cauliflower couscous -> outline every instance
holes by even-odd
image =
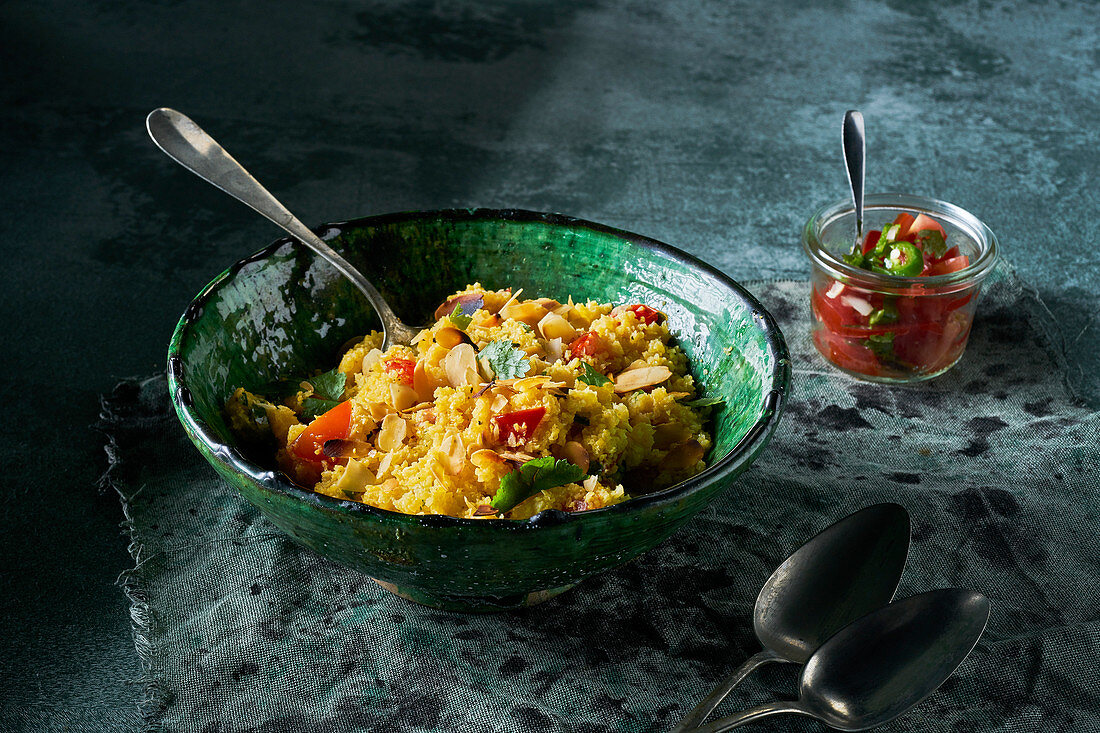
[[[335,370],[293,385],[291,394],[261,396],[238,388],[226,405],[233,429],[275,438],[278,464],[292,479],[323,494],[404,513],[524,519],[546,509],[580,511],[605,507],[682,480],[704,470],[703,456],[711,444],[685,354],[673,343],[663,314],[649,306],[562,302],[547,298],[521,299],[522,290],[487,290],[477,283],[447,299],[435,312],[436,321],[409,346],[398,345],[381,352],[382,333],[373,332],[348,349]]]

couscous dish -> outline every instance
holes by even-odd
[[[710,440],[685,355],[672,341],[663,313],[642,304],[618,305],[524,298],[522,290],[487,290],[477,283],[447,299],[435,312],[436,323],[420,333],[413,344],[381,351],[382,333],[374,332],[349,347],[335,370],[292,384],[290,389],[261,395],[238,389],[227,403],[227,412],[234,430],[275,441],[280,468],[296,481],[325,495],[409,514],[442,514],[463,517],[524,519],[546,509],[581,511],[613,505],[641,493],[669,486],[701,471]]]

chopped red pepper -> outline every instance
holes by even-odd
[[[567,349],[572,357],[589,356],[593,355],[602,348],[602,341],[597,333],[588,331],[570,343]]]
[[[409,385],[413,384],[415,365],[415,360],[399,358],[393,358],[384,362],[383,368],[385,372],[396,375],[401,382]]]
[[[351,401],[346,401],[337,405],[313,420],[290,447],[291,452],[298,460],[320,465],[331,465],[337,461],[325,457],[322,451],[324,443],[329,440],[346,439],[349,433],[351,418]]]
[[[536,407],[503,414],[492,418],[498,429],[501,442],[510,445],[516,445],[528,441],[546,413],[545,407]]]
[[[625,306],[619,306],[612,310],[612,316],[623,311],[628,311],[633,312],[638,320],[646,324],[651,324],[657,322],[663,318],[664,314],[649,306],[642,304],[636,304]]]

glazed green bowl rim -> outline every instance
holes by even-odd
[[[566,215],[517,209],[463,208],[389,213],[322,225],[313,229],[320,236],[352,229],[429,219],[457,222],[487,219],[520,223],[540,223],[612,235],[686,265],[713,278],[744,301],[751,313],[754,325],[762,331],[771,365],[770,373],[761,374],[763,398],[760,414],[739,441],[721,458],[698,474],[672,486],[607,507],[581,512],[565,512],[555,509],[545,510],[525,520],[464,518],[445,515],[410,515],[352,501],[333,498],[296,485],[280,471],[262,468],[236,448],[215,438],[213,428],[191,411],[194,401],[189,390],[180,349],[190,327],[213,294],[237,274],[243,266],[266,259],[278,249],[297,240],[285,236],[225,269],[194,298],[176,325],[168,353],[168,388],[177,415],[194,440],[201,440],[226,469],[246,475],[271,492],[287,495],[321,509],[365,518],[369,517],[399,525],[422,527],[461,527],[526,531],[585,520],[596,515],[638,512],[671,504],[718,479],[737,472],[770,437],[779,420],[790,382],[790,358],[787,346],[776,321],[751,293],[720,271],[680,249],[648,237]]]

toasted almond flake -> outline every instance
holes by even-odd
[[[552,364],[562,361],[564,356],[564,344],[562,338],[555,338],[548,341],[545,348],[547,361]]]
[[[535,376],[527,377],[520,379],[514,383],[513,388],[518,391],[526,391],[541,388],[552,381],[549,376],[543,375],[537,375]]]
[[[523,288],[520,288],[516,291],[515,291],[497,312],[498,313],[515,302],[518,302],[518,298],[523,291]]]
[[[554,312],[550,312],[538,321],[537,327],[544,338],[549,339],[559,338],[567,341],[571,341],[576,337],[577,331],[563,316]]]
[[[440,329],[435,333],[435,341],[445,348],[451,349],[462,343],[469,343],[470,339],[465,333],[454,327],[447,326]]]
[[[500,454],[493,450],[483,448],[476,451],[471,455],[470,460],[474,465],[483,468],[493,464],[502,465],[507,461]]]
[[[432,461],[430,469],[436,480],[445,485],[448,485],[447,473],[444,467],[438,461]]]
[[[704,452],[703,446],[697,440],[693,439],[674,446],[670,449],[668,454],[661,463],[663,469],[675,471],[683,470],[692,467],[702,459]]]
[[[437,379],[428,372],[424,359],[419,359],[414,367],[413,380],[413,388],[416,392],[418,397],[421,402],[426,402],[433,399],[435,389],[442,386],[446,386],[446,383]]]
[[[397,448],[404,442],[407,432],[407,424],[406,420],[395,414],[389,414],[383,419],[381,429],[378,437],[376,443],[379,449],[389,452]]]
[[[440,460],[449,475],[455,475],[459,473],[465,465],[465,449],[459,432],[450,432],[443,440],[440,447]]]
[[[623,371],[632,371],[638,369],[645,368],[650,366],[645,360],[641,359],[637,359],[627,366]]]
[[[462,343],[452,349],[443,360],[443,365],[450,386],[456,388],[461,387],[468,383],[471,370],[475,375],[475,383],[480,383],[480,379],[476,377],[477,373],[477,358],[473,345]]]
[[[583,481],[581,485],[585,490],[590,492],[595,490],[598,482],[598,477],[593,475],[594,476],[589,476]]]
[[[497,514],[497,511],[487,504],[477,506],[473,513],[473,516],[489,516]]]
[[[546,316],[547,312],[546,308],[534,301],[528,301],[520,303],[516,303],[503,307],[499,314],[506,319],[511,319],[524,323],[529,326],[534,327]]]
[[[401,411],[408,409],[418,402],[418,393],[411,387],[405,384],[392,383],[389,385],[390,397],[390,402],[396,410]]]
[[[672,399],[677,400],[682,399],[686,397],[690,397],[692,393],[686,392],[680,392],[669,392],[668,394]]]
[[[383,421],[385,417],[393,412],[392,408],[384,402],[372,402],[367,406],[367,410],[371,417],[375,422],[379,422]]]
[[[490,408],[493,413],[501,413],[509,404],[508,398],[501,394],[496,394],[493,402]]]
[[[573,441],[566,442],[561,451],[561,457],[580,468],[587,474],[590,464],[590,457],[588,452],[580,442]]]
[[[412,414],[426,410],[434,405],[430,402],[420,402],[402,411],[406,415]]]
[[[379,463],[377,471],[377,476],[380,478],[388,473],[393,459],[393,454],[387,451],[383,456]]]
[[[382,351],[376,348],[373,348],[364,355],[362,362],[362,371],[365,373],[370,371],[381,359],[383,355]]]
[[[621,394],[657,385],[667,380],[672,376],[672,372],[666,367],[662,366],[636,368],[621,373],[615,378],[614,391]]]
[[[516,462],[522,464],[535,459],[535,455],[520,451],[502,451],[497,455],[506,460]]]
[[[348,462],[333,488],[350,492],[361,493],[367,485],[372,485],[378,482],[375,476],[363,463],[353,458]]]

